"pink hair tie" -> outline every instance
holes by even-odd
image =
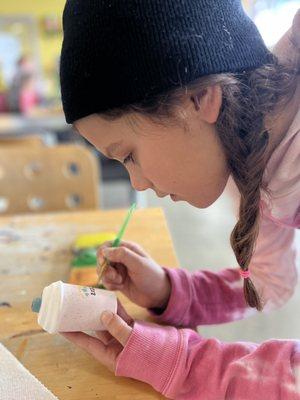
[[[245,270],[240,269],[240,273],[241,277],[245,279],[250,277],[250,272],[249,270],[243,271]]]

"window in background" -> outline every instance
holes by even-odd
[[[25,113],[37,105],[39,100],[38,91],[38,84],[41,74],[40,57],[37,39],[37,30],[36,21],[30,16],[19,16],[0,16],[0,61],[1,95],[5,98],[0,105],[0,112],[20,112]]]
[[[37,40],[37,29],[35,20],[31,17],[27,16],[0,16],[0,60],[4,77],[7,84],[10,84],[16,71],[18,59],[25,54],[29,55],[32,60],[36,70],[40,73],[40,57]]]

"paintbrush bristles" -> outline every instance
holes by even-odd
[[[102,278],[106,270],[109,265],[109,263],[107,259],[104,259],[100,266],[98,265],[97,271],[98,273],[98,285],[100,285]]]

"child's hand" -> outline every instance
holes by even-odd
[[[110,247],[112,242],[107,242],[100,247],[98,251],[99,262],[103,262],[103,256],[109,260],[112,266],[108,266],[103,278],[103,282],[106,288],[110,290],[119,290],[127,296],[133,302],[143,307],[150,308],[162,308],[166,306],[170,295],[171,287],[169,280],[163,268],[147,255],[143,249],[137,243],[122,241],[121,245],[116,248]]]
[[[102,331],[96,332],[98,339],[90,336],[82,332],[76,332],[62,333],[63,336],[89,353],[96,359],[113,372],[115,372],[117,358],[118,356],[125,346],[132,331],[133,320],[127,313],[119,301],[118,302],[118,307],[117,314],[111,313],[109,311],[107,320],[102,320],[103,313],[101,317],[101,321],[108,331]]]

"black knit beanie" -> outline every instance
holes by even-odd
[[[266,48],[256,27],[243,10],[240,0],[67,0],[63,16],[64,37],[61,54],[60,75],[63,106],[67,122],[71,123],[78,119],[88,115],[139,102],[146,98],[189,83],[204,75],[226,72],[240,72],[244,70],[256,68],[271,61],[271,55]]]

